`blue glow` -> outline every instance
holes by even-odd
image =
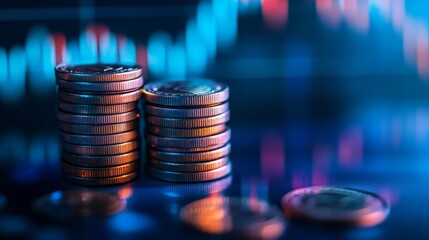
[[[61,200],[62,196],[63,195],[61,191],[57,191],[55,192],[50,195],[50,199],[57,202]]]
[[[50,162],[54,163],[58,162],[58,159],[60,159],[60,149],[58,141],[56,138],[52,138],[54,139],[50,139],[47,144],[47,154],[46,152],[47,157],[47,161]]]
[[[170,45],[172,41],[170,35],[164,32],[159,32],[152,34],[148,41],[148,45],[147,49],[148,55],[148,68],[153,75],[158,77],[160,76],[164,76],[167,69],[167,64],[166,60],[167,56],[167,50]]]
[[[68,56],[67,54],[67,59],[66,63],[70,63],[74,64],[78,63],[80,58],[79,51],[79,47],[77,41],[73,40],[71,40],[71,41],[67,43],[67,50]]]
[[[216,44],[217,46],[216,39],[216,23],[212,11],[210,4],[207,2],[201,2],[198,7],[197,12],[197,16],[196,21],[198,30],[204,42],[205,46],[207,50],[207,54],[210,60],[214,59],[216,52]]]
[[[29,146],[29,162],[33,165],[38,165],[42,163],[45,159],[45,153],[44,146],[43,142],[38,140],[39,139],[36,139],[32,141]]]
[[[43,69],[43,74],[44,78],[43,78],[46,82],[46,86],[54,86],[55,84],[54,77],[55,77],[53,69],[55,68],[55,49],[53,40],[50,38],[46,38],[43,44],[42,43]],[[45,90],[50,90],[50,88],[39,88]]]
[[[186,58],[185,49],[182,43],[177,43],[169,46],[167,53],[167,65],[168,73],[169,77],[181,77],[186,75]]]
[[[100,62],[105,63],[117,63],[118,59],[117,51],[117,40],[115,35],[110,33],[106,33],[101,36],[100,43]]]
[[[18,46],[14,46],[10,51],[9,56],[9,83],[5,86],[7,90],[3,94],[7,101],[12,102],[16,102],[23,99],[25,95],[26,86],[25,85],[25,81],[26,71],[23,71],[23,69],[26,69],[26,61],[25,52],[23,48]]]
[[[40,65],[41,58],[46,57],[42,55],[42,46],[46,40],[48,36],[48,31],[45,27],[41,26],[37,26],[30,30],[28,34],[26,42],[25,47],[26,52],[30,71],[35,73],[41,72]],[[35,77],[39,76],[36,74]]]
[[[220,48],[231,48],[236,38],[237,31],[238,11],[238,5],[237,1],[221,0],[217,0],[212,2],[213,6],[212,4],[213,13],[216,23],[218,44]]]
[[[207,63],[207,51],[197,29],[196,23],[194,20],[190,20],[187,25],[186,30],[185,38],[187,62],[187,69],[188,75],[200,75],[204,73]]]
[[[14,182],[19,183],[33,183],[33,184],[39,180],[40,178],[40,173],[41,175],[40,169],[35,168],[31,166],[26,166],[12,171],[11,174],[11,178]]]
[[[133,212],[122,212],[112,217],[109,221],[109,226],[114,230],[121,233],[135,233],[140,232],[147,231],[153,228],[155,225],[152,219],[148,216],[139,213]]]
[[[4,48],[0,48],[0,95],[3,96],[2,92],[6,90],[6,88],[8,77],[8,67],[7,54],[5,49]]]
[[[96,37],[94,33],[90,32],[84,32],[86,31],[82,32],[80,36],[79,41],[80,56],[79,63],[84,64],[97,62],[98,57],[97,54],[97,46]]]
[[[119,62],[125,64],[136,64],[136,48],[135,43],[131,40],[129,39],[125,39],[127,40],[120,44],[119,53]]]

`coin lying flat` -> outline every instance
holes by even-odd
[[[139,151],[134,151],[122,154],[114,155],[97,156],[89,155],[77,155],[73,154],[63,151],[62,154],[62,160],[71,164],[74,165],[86,167],[101,167],[114,166],[126,164],[137,160],[141,157]]]
[[[213,234],[227,234],[232,235],[232,239],[277,239],[282,235],[286,227],[280,211],[266,202],[260,201],[254,198],[229,198],[215,195],[192,202],[184,206],[180,211],[180,215],[182,220],[189,225],[203,232]]]
[[[134,130],[126,132],[106,135],[81,135],[71,134],[63,132],[59,132],[60,137],[63,141],[74,144],[87,145],[108,145],[122,143],[130,141],[135,139],[139,136],[138,130]]]
[[[148,144],[157,145],[162,147],[185,148],[195,148],[199,147],[202,148],[211,146],[216,145],[223,145],[227,143],[230,139],[231,133],[230,129],[227,130],[221,133],[214,135],[205,137],[191,138],[177,138],[161,137],[154,135],[146,134],[146,140]]]
[[[148,174],[156,178],[167,181],[176,182],[197,182],[208,181],[216,179],[223,177],[227,175],[231,172],[231,163],[227,164],[214,170],[199,172],[176,172],[160,170],[152,167],[148,167]]]
[[[204,137],[213,135],[218,134],[225,131],[227,128],[225,124],[222,124],[209,127],[201,128],[188,128],[184,129],[176,128],[166,128],[148,124],[146,127],[146,129],[149,133],[160,136],[165,137],[181,138]]]
[[[151,158],[158,159],[162,161],[173,162],[184,163],[201,162],[208,161],[220,158],[226,156],[230,153],[231,147],[229,143],[221,147],[210,151],[190,153],[172,152],[167,152],[159,151],[153,148],[148,148],[148,153]]]
[[[57,85],[68,90],[79,91],[83,91],[87,93],[106,92],[128,91],[135,90],[143,86],[143,77],[125,81],[115,82],[107,82],[109,83],[101,82],[77,82],[64,80],[56,78]]]
[[[71,165],[64,162],[62,162],[62,171],[67,174],[83,178],[106,178],[118,176],[126,174],[138,170],[139,166],[139,163],[135,161],[136,162],[131,162],[126,164],[115,166],[91,168],[89,167],[83,167]]]
[[[176,172],[200,172],[213,170],[221,167],[226,165],[229,161],[228,157],[218,159],[204,162],[189,163],[176,163],[172,162],[160,161],[154,159],[150,159],[149,162],[151,166],[157,169],[162,170]]]
[[[62,122],[58,122],[59,129],[63,131],[76,134],[97,135],[103,135],[120,133],[129,131],[135,129],[138,125],[137,121],[128,121],[130,122],[126,122],[114,124],[109,124],[97,125],[93,124],[87,125],[81,124],[77,124]]]
[[[126,202],[122,201],[119,197],[113,194],[98,191],[76,190],[69,190],[65,191],[56,191],[42,196],[35,201],[32,208],[38,213],[56,220],[66,220],[78,217],[107,216],[120,212],[124,210],[126,206]]]
[[[386,201],[376,194],[358,190],[344,188],[330,187],[318,187],[312,187],[297,189],[290,192],[282,198],[282,206],[286,215],[291,218],[325,223],[346,225],[363,226],[373,226],[382,222],[388,215],[390,208]]]
[[[80,115],[67,113],[60,111],[57,112],[57,117],[60,121],[78,124],[110,124],[128,122],[134,120],[139,117],[139,114],[137,110],[132,110],[134,111],[124,113],[104,115]]]
[[[73,144],[65,143],[62,144],[63,150],[74,154],[89,155],[113,155],[122,154],[133,151],[139,147],[138,141],[132,141],[118,144],[106,145],[97,146],[81,145],[77,145]]]
[[[95,105],[101,105],[120,104],[134,102],[140,99],[142,94],[140,89],[129,92],[114,94],[102,94],[102,95],[75,93],[66,91],[58,87],[58,96],[61,101],[78,104]]]
[[[230,118],[229,111],[212,117],[202,118],[183,119],[173,118],[165,118],[161,117],[151,116],[150,115],[146,116],[146,123],[154,125],[169,128],[197,128],[208,127],[226,123]]]
[[[214,145],[206,147],[185,148],[164,147],[151,144],[153,145],[148,145],[151,147],[159,151],[169,152],[184,153],[193,153],[209,151],[220,148],[225,144]]]
[[[95,82],[123,81],[133,79],[142,76],[142,71],[141,67],[136,65],[100,64],[74,65],[59,64],[55,69],[55,76],[62,79],[72,81]]]
[[[77,184],[85,186],[101,186],[112,185],[121,184],[132,181],[133,180],[138,176],[138,172],[134,172],[130,173],[119,176],[107,178],[83,178],[67,174],[63,174],[63,178],[67,181]]]
[[[92,115],[97,114],[115,114],[129,112],[137,108],[137,102],[126,103],[122,104],[110,105],[92,105],[74,104],[61,101],[60,100],[58,105],[59,109],[65,112],[76,114],[88,114]]]
[[[229,98],[229,89],[227,85],[206,79],[192,79],[190,80],[184,80],[180,81],[174,80],[168,80],[152,82],[145,85],[143,89],[143,93],[146,101],[150,103],[167,106],[199,106],[216,104],[224,102]]]
[[[198,118],[215,116],[227,112],[229,109],[229,105],[227,101],[225,103],[217,105],[209,106],[201,106],[197,108],[168,108],[147,104],[145,106],[145,112],[150,115],[161,117],[174,118]]]

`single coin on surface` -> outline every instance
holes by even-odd
[[[71,81],[94,82],[124,81],[136,78],[142,76],[142,69],[139,65],[109,64],[91,64],[73,65],[59,64],[55,69],[55,76],[58,78]]]

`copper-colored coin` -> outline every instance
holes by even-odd
[[[87,186],[96,186],[115,185],[125,183],[133,180],[138,176],[138,172],[132,172],[127,174],[114,177],[106,178],[83,178],[67,174],[63,174],[63,178],[67,181],[77,184]]]
[[[70,65],[62,64],[58,65],[55,69],[55,76],[62,79],[70,81],[95,82],[100,82],[123,81],[132,79],[142,76],[142,68],[137,65],[111,64],[97,64],[92,64]]]
[[[221,167],[213,170],[200,172],[176,172],[160,170],[153,167],[148,167],[148,174],[156,178],[167,181],[176,182],[197,182],[208,181],[216,179],[223,177],[227,175],[231,172],[231,162]]]
[[[228,102],[226,102],[221,104],[208,106],[191,107],[181,108],[169,108],[157,106],[152,105],[148,104],[145,105],[145,113],[151,115],[160,117],[175,118],[198,118],[215,116],[223,113],[229,111],[229,106]]]
[[[226,123],[230,118],[229,111],[212,117],[200,118],[185,119],[173,118],[168,118],[152,116],[146,116],[146,122],[153,125],[170,128],[197,128],[213,126]]]
[[[191,138],[177,138],[161,137],[149,134],[146,134],[146,139],[148,144],[164,147],[185,148],[189,148],[208,147],[214,145],[223,145],[227,143],[230,139],[231,134],[230,129],[228,129],[221,133],[214,135],[205,137]]]
[[[150,159],[150,165],[155,168],[162,170],[174,172],[197,172],[208,171],[216,169],[221,167],[225,165],[229,162],[229,158],[227,157],[226,157],[218,159],[204,162],[188,163],[190,162],[184,163],[179,163],[160,161],[154,159]]]
[[[83,178],[105,178],[118,176],[126,174],[132,172],[137,171],[139,167],[139,162],[135,161],[126,164],[115,166],[105,167],[101,167],[93,168],[76,166],[65,163],[67,162],[62,162],[62,169],[64,173]]]
[[[114,134],[118,133],[125,132],[135,129],[138,125],[138,121],[131,121],[122,123],[112,124],[95,125],[95,124],[88,125],[82,124],[76,124],[63,122],[59,121],[61,122],[58,122],[59,129],[66,132],[77,134],[94,135],[101,135]]]
[[[186,153],[192,153],[209,151],[220,148],[221,147],[226,144],[221,144],[217,145],[214,145],[206,147],[187,148],[182,148],[164,147],[156,145],[149,145],[153,148],[157,150],[167,152]]]
[[[149,133],[160,136],[165,137],[181,138],[202,137],[218,134],[225,131],[227,128],[225,124],[222,124],[214,126],[202,128],[185,128],[187,129],[179,128],[166,128],[148,124],[146,127],[146,129]]]
[[[60,137],[63,141],[74,144],[85,145],[108,145],[122,143],[130,141],[137,138],[139,134],[137,130],[134,130],[126,132],[106,135],[83,135],[71,134],[63,132],[60,131]]]
[[[173,152],[166,152],[157,150],[153,148],[148,148],[148,153],[150,157],[163,161],[172,162],[180,162],[184,163],[195,162],[201,162],[208,161],[220,158],[226,156],[230,153],[231,147],[229,143],[216,149],[209,151],[189,153]]]
[[[134,151],[123,154],[113,155],[100,156],[82,155],[77,155],[69,153],[65,151],[62,151],[62,160],[71,164],[74,165],[86,167],[101,167],[121,165],[129,163],[137,160],[141,157],[139,151]]]
[[[101,115],[81,115],[66,113],[58,110],[57,117],[60,121],[78,124],[110,124],[128,122],[134,120],[139,117],[139,114],[137,110],[134,110],[129,112],[117,114]]]
[[[68,152],[75,154],[88,155],[112,155],[121,154],[133,151],[139,147],[138,141],[133,140],[129,142],[117,144],[97,146],[79,145],[71,144],[67,143],[63,143],[63,149]]]
[[[86,115],[87,114],[91,115],[104,114],[115,114],[129,112],[137,108],[137,103],[135,102],[126,103],[122,104],[110,105],[92,105],[74,104],[61,101],[59,101],[59,105],[58,106],[61,110],[69,113]]]
[[[124,81],[114,82],[81,82],[69,81],[56,78],[57,85],[65,89],[72,91],[82,91],[88,93],[99,93],[108,92],[112,93],[116,92],[120,92],[136,90],[142,87],[144,82],[142,77],[138,78]]]
[[[61,101],[77,104],[94,105],[101,105],[122,104],[127,103],[134,102],[138,101],[141,97],[142,94],[140,89],[129,92],[113,94],[89,94],[77,93],[69,92],[61,88],[58,88],[58,96]]]

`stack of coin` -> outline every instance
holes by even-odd
[[[143,84],[142,69],[138,66],[92,64],[90,65],[60,65],[55,68],[56,82],[58,86],[59,108],[57,115],[59,121],[60,137],[63,141],[62,168],[64,179],[74,183],[90,186],[118,184],[133,180],[138,174],[140,154],[138,148],[139,144],[138,117],[137,103],[141,96],[141,88]]]
[[[228,104],[229,90],[227,85],[210,80],[202,79],[192,79],[188,80],[167,80],[149,83],[144,86],[143,92],[145,100],[146,140],[148,147],[148,175],[167,181],[178,182],[196,182],[214,180],[228,175],[231,171],[231,164],[228,157],[230,150],[230,129],[225,125],[229,118],[229,108]]]

